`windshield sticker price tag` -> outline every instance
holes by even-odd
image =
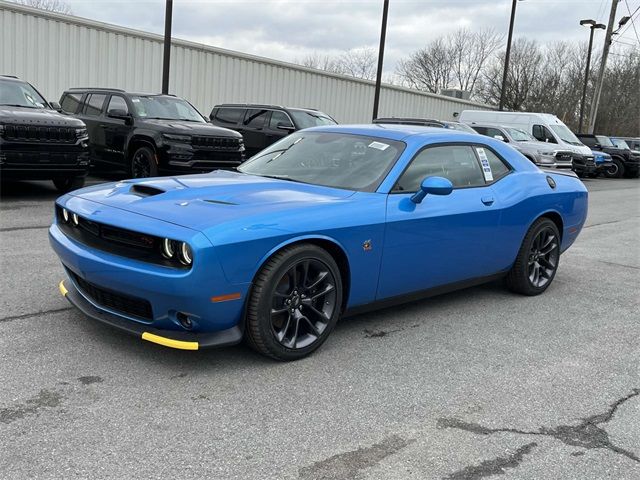
[[[489,182],[493,181],[493,177],[490,165],[484,148],[476,147],[477,154],[480,159],[485,180]]]
[[[140,99],[136,98],[132,99],[132,102],[137,103],[141,102],[140,101]]]
[[[390,145],[381,142],[373,141],[368,146],[368,147],[377,149],[382,151],[386,150],[389,146]]]

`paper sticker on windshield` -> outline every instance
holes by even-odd
[[[480,159],[484,177],[486,181],[490,182],[493,181],[493,177],[490,165],[484,148],[476,147],[476,149],[479,159]]]
[[[390,145],[381,142],[373,141],[368,146],[368,147],[377,149],[382,151],[386,150],[389,146]]]
[[[136,98],[132,99],[132,102],[137,103],[141,102],[140,101],[140,99]]]

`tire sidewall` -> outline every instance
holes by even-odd
[[[544,218],[529,232],[524,250],[520,253],[524,255],[525,264],[528,265],[528,257],[531,250],[534,239],[536,238],[541,231],[547,228],[551,228],[558,241],[558,249],[556,266],[548,282],[544,286],[540,287],[532,285],[528,277],[528,268],[525,270],[526,282],[532,294],[539,294],[545,291],[552,283],[558,270],[560,258],[561,238],[557,227],[555,223],[549,219]]]
[[[285,360],[295,360],[306,356],[314,351],[322,345],[333,330],[341,314],[342,296],[342,281],[339,269],[333,257],[324,250],[313,245],[305,245],[296,248],[283,258],[278,259],[278,265],[268,273],[258,300],[257,319],[254,319],[260,332],[260,336],[267,349],[278,358]],[[287,271],[295,264],[306,259],[320,260],[332,274],[335,280],[336,292],[336,308],[322,335],[313,344],[301,349],[290,349],[281,344],[275,337],[271,324],[272,297],[278,282]]]
[[[130,159],[129,164],[129,173],[132,178],[145,178],[154,177],[158,175],[158,167],[154,159],[155,153],[150,147],[144,146],[136,149]],[[139,153],[144,154],[149,164],[149,177],[134,177],[134,160]]]
[[[609,178],[620,178],[623,176],[624,172],[624,166],[622,162],[617,158],[613,158],[612,161],[614,163],[615,167],[615,172],[611,173],[611,167],[605,170],[605,176]]]

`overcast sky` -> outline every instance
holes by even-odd
[[[336,54],[348,49],[378,45],[383,0],[270,0],[256,1],[234,0],[174,0],[173,36],[219,47],[287,61],[299,60],[309,53]],[[390,0],[390,5],[384,71],[392,73],[399,58],[405,57],[431,40],[463,27],[474,29],[492,27],[506,35],[512,0]],[[517,3],[515,35],[536,39],[541,42],[560,40],[588,40],[588,29],[579,25],[579,19],[591,18],[606,24],[612,0],[523,0]],[[164,0],[66,0],[75,15],[105,22],[161,34],[164,27]],[[627,6],[633,11],[640,5],[640,0],[621,0],[616,21],[624,15],[628,15]],[[620,40],[639,47],[633,28],[628,28]],[[595,42],[600,46],[605,32],[599,29]],[[640,32],[640,16],[636,15],[636,27]],[[634,48],[617,43],[617,48]]]

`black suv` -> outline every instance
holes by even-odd
[[[608,137],[603,135],[583,134],[575,134],[580,141],[592,149],[602,151],[612,156],[612,165],[604,172],[607,177],[612,178],[619,178],[624,176],[630,178],[637,178],[640,174],[640,155],[630,150],[616,147],[612,141]]]
[[[214,107],[210,115],[210,119],[213,124],[232,129],[243,135],[247,155],[251,156],[291,133],[301,129],[324,125],[337,124],[335,120],[326,114],[317,110],[301,108],[289,108],[273,105],[245,104],[222,104]]]
[[[478,134],[474,129],[467,125],[459,122],[451,121],[444,121],[432,119],[398,117],[386,117],[384,118],[377,118],[371,123],[378,124],[395,124],[419,126],[423,126],[452,129],[474,134]]]
[[[95,88],[74,88],[64,92],[60,100],[62,111],[73,114],[84,121],[87,125],[93,165],[104,171],[123,170],[133,178],[172,174],[202,173],[217,169],[233,169],[244,161],[244,148],[242,136],[231,130],[212,126],[188,101],[172,95],[130,93],[117,89]]]
[[[0,79],[0,174],[3,179],[13,179],[52,180],[57,188],[63,192],[82,187],[89,168],[89,162],[87,129],[82,121],[59,113],[53,109],[58,105],[48,103],[44,98],[32,85],[15,77],[2,75]]]

